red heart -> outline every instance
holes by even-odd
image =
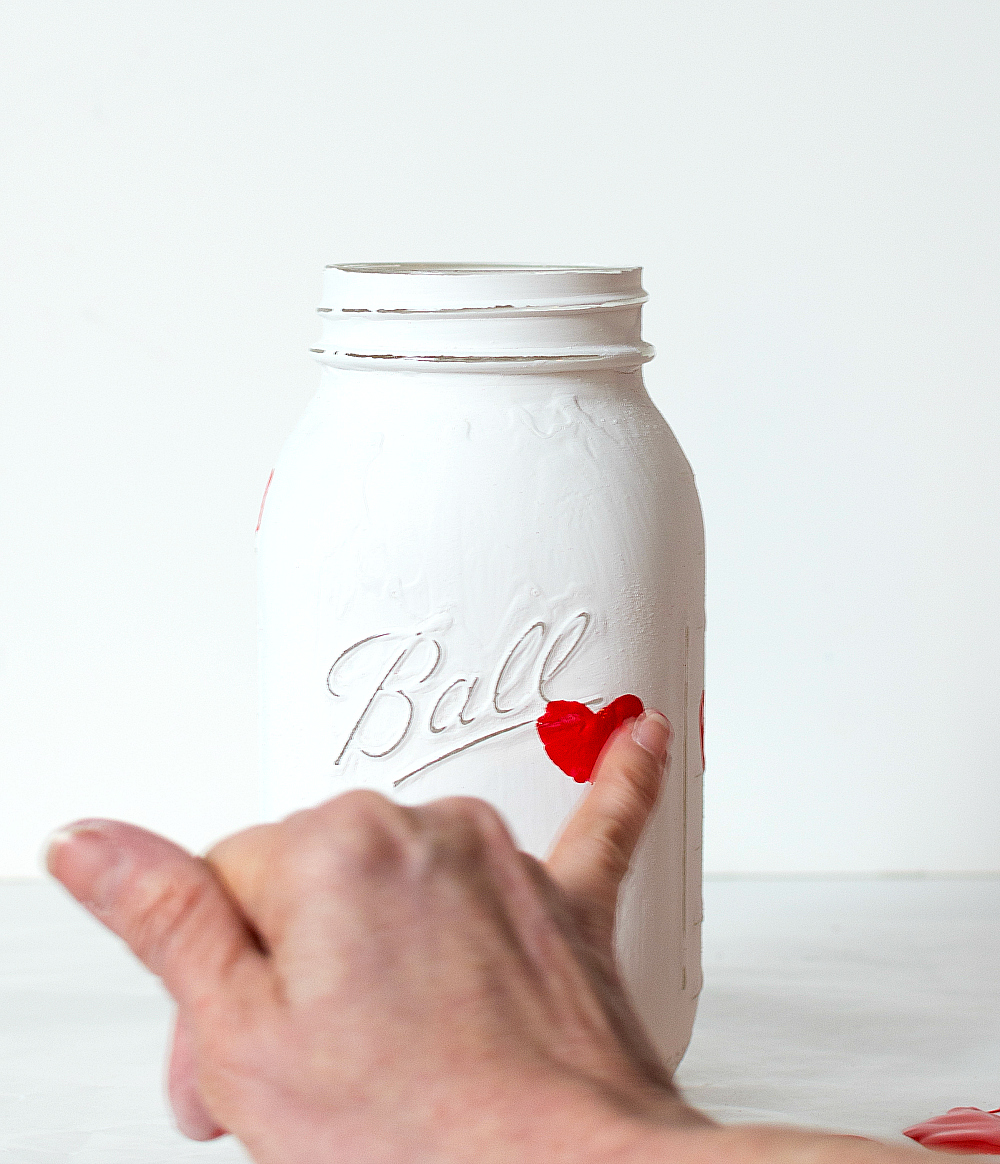
[[[596,713],[582,703],[573,701],[551,701],[537,723],[537,731],[547,754],[556,765],[580,784],[589,781],[598,758],[604,746],[615,730],[628,720],[639,717],[644,710],[641,700],[632,694],[619,697]]]

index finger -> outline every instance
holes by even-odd
[[[602,928],[604,937],[610,942],[619,889],[646,823],[655,806],[668,762],[672,730],[667,718],[657,711],[646,711],[638,719],[621,727],[606,745],[594,769],[593,786],[567,824],[547,861],[549,872],[569,896],[576,907]]]

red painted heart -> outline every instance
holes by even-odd
[[[628,720],[636,718],[643,713],[644,708],[640,699],[632,694],[619,697],[596,713],[582,703],[573,701],[551,701],[537,723],[537,731],[547,754],[557,766],[576,781],[581,783],[589,781],[598,758],[604,746],[615,730]]]

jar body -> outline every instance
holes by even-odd
[[[688,1042],[700,983],[702,747],[700,737],[704,625],[704,554],[701,515],[690,466],[643,386],[641,369],[503,375],[500,371],[375,371],[325,367],[320,390],[277,461],[258,532],[261,719],[265,817],[274,819],[352,788],[371,788],[409,805],[450,795],[482,796],[502,813],[520,846],[542,858],[585,789],[551,763],[534,726],[549,700],[576,700],[597,708],[628,692],[667,714],[675,730],[670,773],[623,890],[617,935],[621,969],[641,1016],[669,1066],[677,1064]]]

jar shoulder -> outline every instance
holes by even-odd
[[[357,472],[359,464],[381,455],[388,461],[423,461],[425,475],[446,471],[448,464],[465,460],[471,449],[480,473],[488,473],[498,465],[523,468],[550,462],[575,463],[578,471],[587,472],[587,461],[621,472],[639,468],[690,473],[690,467],[671,429],[645,390],[641,376],[595,379],[548,376],[540,386],[526,377],[511,377],[501,386],[482,378],[437,377],[437,383],[422,375],[372,376],[369,389],[345,375],[343,385],[333,373],[314,397],[282,449],[278,464],[283,470],[310,473],[333,460],[342,474]]]

